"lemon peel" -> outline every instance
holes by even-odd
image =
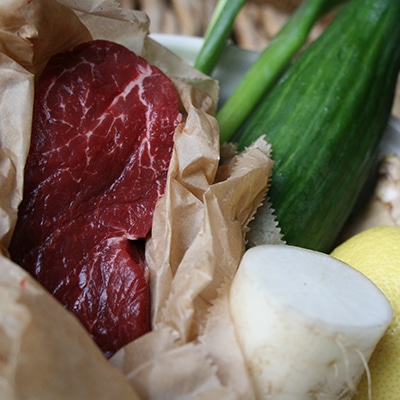
[[[363,231],[350,238],[333,250],[332,256],[345,262],[361,272],[380,288],[392,305],[394,317],[385,334],[378,344],[368,364],[371,381],[370,383],[366,373],[357,387],[357,393],[352,400],[364,400],[369,398],[369,386],[371,382],[372,396],[373,400],[400,400],[400,275],[400,226],[378,226]]]

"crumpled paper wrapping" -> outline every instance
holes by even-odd
[[[178,169],[171,169],[166,193],[157,206],[152,236],[147,249],[148,263],[151,269],[152,292],[155,296],[153,303],[154,330],[121,350],[110,360],[126,375],[143,398],[162,399],[190,398],[253,399],[252,388],[239,347],[236,340],[228,309],[229,284],[234,275],[244,251],[244,233],[256,207],[263,199],[268,176],[272,163],[266,154],[269,150],[253,147],[244,154],[236,158],[229,169],[224,180],[212,184],[214,172],[209,168],[213,163],[216,168],[219,160],[199,160],[204,166],[204,175],[199,173],[199,169],[181,170],[178,160],[172,159]],[[189,139],[184,132],[176,137],[176,152],[185,151]],[[208,134],[200,128],[202,123],[198,121],[193,132],[197,140],[207,140]],[[178,356],[181,362],[174,364]],[[180,229],[185,224],[185,231]],[[177,370],[170,365],[176,365]]]
[[[19,0],[3,2],[0,6],[0,159],[0,349],[0,399],[8,399],[168,399],[253,399],[252,388],[241,352],[236,340],[228,309],[229,286],[244,251],[247,226],[266,194],[268,179],[272,166],[269,146],[262,140],[239,156],[235,155],[223,164],[220,159],[218,126],[214,117],[218,95],[218,83],[193,69],[147,36],[149,21],[144,13],[122,10],[114,0]],[[22,196],[24,164],[29,148],[34,82],[50,56],[92,37],[113,40],[127,46],[170,75],[180,94],[185,122],[178,127],[165,195],[158,203],[155,212],[151,239],[147,243],[146,256],[150,268],[153,330],[117,352],[110,360],[106,360],[76,319],[18,266],[8,259],[7,248],[16,222],[18,205]]]
[[[112,367],[73,315],[64,310],[57,301],[24,271],[5,257],[0,256],[0,398],[4,400],[38,399],[43,400],[92,399],[107,400],[114,398],[124,400],[133,400],[140,398],[120,371]]]

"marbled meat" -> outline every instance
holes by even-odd
[[[144,243],[151,230],[153,212],[157,201],[164,192],[167,174],[173,147],[173,134],[180,120],[178,95],[169,77],[123,46],[108,41],[96,40],[79,45],[72,51],[56,55],[49,62],[37,83],[34,104],[32,139],[26,166],[24,194],[15,231],[10,248],[11,257],[28,271],[68,309],[76,315],[105,354],[109,357],[124,345],[150,330],[150,307],[148,277],[144,255]]]

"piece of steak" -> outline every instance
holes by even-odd
[[[150,329],[148,276],[144,256],[144,241],[150,232],[155,204],[164,191],[167,174],[173,147],[173,134],[181,119],[178,96],[170,79],[159,70],[123,46],[108,41],[96,40],[79,45],[73,51],[56,55],[49,62],[37,83],[35,96],[31,147],[26,166],[24,196],[19,211],[19,217],[10,248],[11,257],[28,271],[62,303],[77,316],[107,356]]]

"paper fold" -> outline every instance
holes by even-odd
[[[38,1],[19,0],[0,7],[0,76],[2,88],[0,95],[0,234],[1,253],[0,258],[0,356],[5,362],[0,369],[0,397],[13,400],[29,398],[52,399],[111,399],[152,399],[207,398],[230,399],[251,398],[251,385],[229,321],[226,304],[230,281],[234,275],[245,248],[245,234],[256,209],[264,199],[272,166],[268,145],[254,146],[225,164],[221,162],[218,125],[214,116],[218,99],[218,83],[197,71],[147,36],[149,20],[140,12],[122,10],[115,1],[42,0]],[[147,244],[146,255],[151,274],[152,314],[153,330],[119,351],[110,361],[105,359],[76,319],[20,268],[7,258],[7,250],[17,217],[17,208],[22,196],[24,164],[29,148],[34,82],[50,56],[91,38],[99,38],[113,40],[125,45],[159,67],[171,77],[180,95],[184,120],[175,133],[175,145],[165,194],[156,206],[151,237]],[[226,359],[221,352],[223,341],[231,349]],[[237,364],[233,370],[229,364],[235,354]]]

